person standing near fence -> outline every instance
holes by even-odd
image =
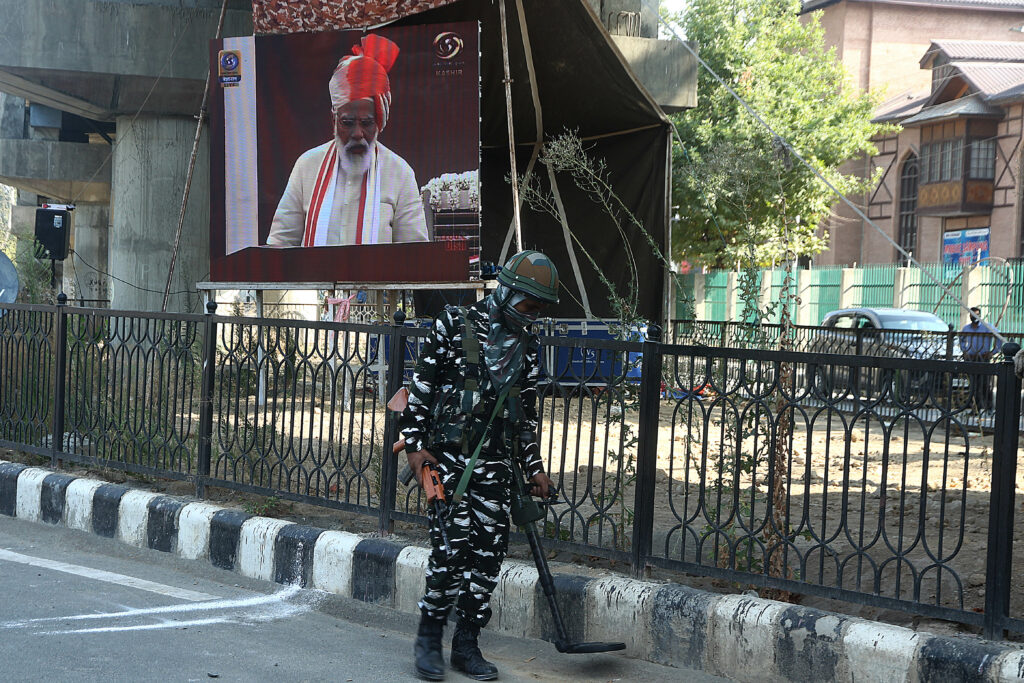
[[[990,362],[995,346],[997,329],[981,319],[981,307],[970,307],[970,322],[962,328],[959,340],[960,347],[964,361],[979,362]],[[971,375],[971,398],[979,410],[991,410],[990,380],[989,376]]]
[[[538,251],[523,251],[513,256],[499,272],[497,290],[467,308],[447,307],[437,318],[423,346],[409,389],[408,403],[398,421],[411,469],[420,479],[425,462],[433,463],[439,472],[446,499],[451,503],[446,519],[440,518],[433,506],[429,512],[431,551],[426,576],[426,590],[419,604],[421,616],[414,652],[417,674],[428,680],[442,680],[445,674],[442,647],[443,628],[453,605],[458,619],[451,645],[451,666],[477,680],[497,679],[497,667],[483,658],[478,645],[478,633],[491,617],[490,598],[507,550],[512,479],[512,442],[524,429],[537,434],[536,396],[539,373],[539,342],[530,327],[545,306],[558,302],[559,275],[550,259]],[[518,465],[532,484],[530,494],[547,498],[551,485],[534,441],[521,450]]]

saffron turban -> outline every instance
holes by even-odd
[[[390,108],[391,94],[388,73],[398,56],[399,48],[395,43],[379,35],[370,34],[362,38],[360,45],[353,46],[352,50],[353,54],[342,57],[333,73],[329,85],[332,109],[336,111],[350,102],[362,99],[371,99],[374,103],[378,130],[382,131],[386,125]]]

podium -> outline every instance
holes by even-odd
[[[454,282],[470,280],[469,246],[465,240],[447,238],[433,242],[315,247],[250,247],[231,254],[211,259],[211,280],[221,282],[252,282],[255,274],[259,274],[259,281],[268,283],[327,282],[387,283],[404,282]]]

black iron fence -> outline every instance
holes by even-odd
[[[998,341],[991,333],[975,333],[958,331],[951,327],[942,331],[899,329],[855,328],[792,325],[785,341],[788,350],[815,353],[849,354],[924,359],[977,360],[981,357],[998,360]],[[720,348],[746,348],[779,349],[782,345],[782,324],[758,324],[728,321],[673,320],[671,339],[672,343]],[[1024,343],[1024,334],[1000,333],[1007,342]]]
[[[539,410],[542,455],[566,502],[549,511],[543,530],[551,546],[628,563],[638,575],[655,566],[766,588],[897,610],[974,625],[996,638],[1006,630],[1024,632],[1024,588],[1010,579],[1024,544],[1014,541],[1022,386],[1008,363],[844,353],[772,350],[751,340],[743,348],[543,337]],[[51,458],[191,481],[200,496],[212,485],[373,515],[386,533],[396,520],[423,522],[421,492],[397,484],[396,421],[383,404],[408,378],[427,330],[407,324],[373,325],[196,315],[153,314],[56,306],[0,306],[0,444]]]

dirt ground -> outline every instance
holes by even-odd
[[[788,577],[870,592],[876,580],[883,595],[913,600],[916,586],[924,603],[960,608],[978,611],[983,607],[992,459],[992,433],[904,420],[869,420],[848,425],[849,415],[825,412],[796,415],[786,462],[790,463],[774,519],[787,523],[793,540],[786,567]],[[710,565],[762,571],[766,559],[762,548],[772,538],[766,526],[773,515],[768,479],[769,438],[779,422],[764,415],[746,421],[748,437],[739,442],[727,426],[737,423],[737,405],[714,407],[683,401],[662,403],[659,423],[654,530],[654,555]],[[564,421],[558,410],[546,429],[556,447],[566,434],[581,431],[595,443],[593,466],[555,461],[553,469],[571,477],[566,487],[571,499],[574,491],[621,483],[625,495],[607,511],[614,521],[624,499],[627,519],[635,488],[621,460],[601,456],[622,446],[620,425],[595,430],[592,421]],[[571,529],[573,538],[582,538],[589,523],[593,543],[593,520],[605,506],[593,498],[579,501],[584,520]],[[1011,609],[1014,614],[1024,613],[1024,586],[1016,585]],[[1014,546],[1015,566],[1024,566],[1024,548],[1019,531]],[[1018,468],[1016,482],[1019,500],[1024,504],[1024,470]],[[636,434],[636,422],[619,418],[628,433]],[[804,604],[822,604],[818,599],[806,598]]]

